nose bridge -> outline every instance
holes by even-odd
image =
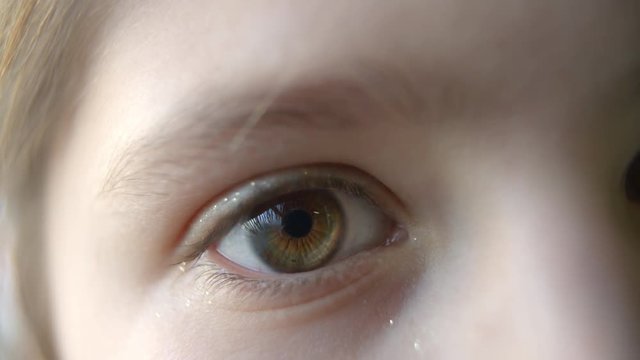
[[[511,329],[511,333],[521,345],[520,350],[544,359],[622,359],[634,354],[632,313],[621,254],[621,233],[613,216],[608,210],[607,197],[589,182],[574,172],[561,170],[563,166],[547,167],[529,164],[527,169],[515,167],[495,169],[485,188],[486,203],[491,205],[483,211],[472,211],[472,222],[478,226],[479,244],[492,244],[485,253],[487,259],[482,263],[490,270],[477,273],[479,284],[491,284],[501,280],[488,278],[501,271],[509,274],[500,286],[503,290],[487,295],[487,301],[508,302],[503,313],[509,319],[500,325]]]

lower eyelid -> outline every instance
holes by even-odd
[[[371,284],[384,273],[384,258],[391,256],[394,251],[393,247],[383,247],[364,252],[331,266],[309,272],[261,279],[249,278],[239,274],[230,272],[218,265],[219,259],[203,261],[191,269],[193,278],[202,300],[209,304],[215,305],[216,309],[240,312],[256,312],[303,307],[322,307],[322,303],[334,305],[342,298],[358,293]]]

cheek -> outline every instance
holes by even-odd
[[[183,288],[180,280],[170,285],[173,290],[159,292],[158,298],[151,301],[138,325],[140,329],[131,333],[140,335],[139,343],[148,345],[157,358],[201,359],[208,358],[262,358],[267,359],[284,358],[288,359],[317,358],[372,358],[382,343],[388,345],[390,334],[403,326],[396,322],[405,303],[415,288],[417,277],[410,274],[415,268],[398,264],[386,264],[385,271],[367,284],[352,287],[339,297],[326,302],[318,301],[293,307],[273,310],[246,312],[222,309],[204,297],[192,297],[193,289]]]

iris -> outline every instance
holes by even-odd
[[[321,190],[307,190],[286,194],[254,209],[250,218],[244,225],[245,229],[253,234],[252,246],[256,252],[269,266],[278,271],[291,273],[309,271],[319,267],[329,261],[337,249],[344,232],[344,214],[339,202],[331,191]]]

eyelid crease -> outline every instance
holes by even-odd
[[[360,170],[344,165],[319,164],[312,166],[298,167],[270,173],[229,191],[215,202],[211,203],[196,216],[194,221],[189,227],[176,251],[174,264],[197,262],[210,246],[231,230],[232,227],[242,221],[242,216],[257,205],[289,192],[317,188],[339,190],[364,200],[396,218],[403,217],[403,204],[382,184]]]
[[[433,121],[449,97],[456,97],[449,88],[444,88],[442,79],[429,81],[428,90],[420,89],[425,86],[414,77],[407,76],[406,71],[387,66],[359,64],[357,69],[320,77],[311,76],[281,85],[257,84],[244,93],[235,93],[229,90],[204,92],[191,94],[165,110],[160,110],[160,118],[149,131],[142,131],[109,160],[99,197],[111,196],[138,203],[141,197],[148,202],[154,199],[161,201],[172,196],[170,184],[190,181],[189,169],[222,161],[242,150],[250,149],[277,138],[283,130],[303,134],[310,130],[333,131],[369,127],[375,124],[410,124],[416,119]]]

